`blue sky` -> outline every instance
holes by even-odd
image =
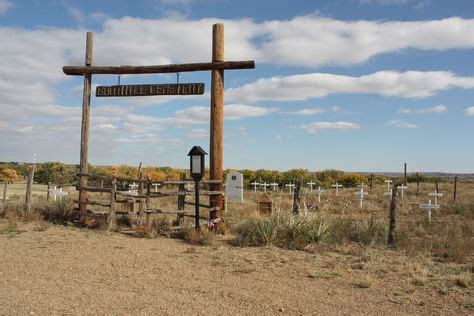
[[[225,97],[224,168],[278,169],[305,168],[311,170],[334,168],[349,171],[401,171],[406,161],[410,171],[474,172],[472,138],[474,130],[474,64],[472,60],[474,45],[474,2],[468,1],[400,0],[262,1],[174,0],[98,1],[74,1],[70,0],[32,1],[0,0],[0,144],[0,160],[31,161],[35,152],[39,161],[78,163],[82,93],[82,78],[63,75],[62,65],[80,65],[84,64],[85,34],[89,30],[94,32],[94,65],[145,65],[211,61],[211,24],[221,21],[225,26],[225,60],[256,60],[256,70],[225,71]],[[90,160],[94,164],[112,165],[121,164],[187,167],[187,152],[194,144],[209,149],[208,131],[210,72],[181,73],[179,82],[205,82],[206,95],[188,97],[92,98]],[[122,76],[122,84],[177,82],[175,74],[161,75]],[[93,85],[116,84],[116,76],[93,76]]]

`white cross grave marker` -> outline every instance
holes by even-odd
[[[68,196],[68,192],[62,191],[62,188],[57,189],[57,188],[55,185],[52,190],[51,188],[49,191],[53,196],[53,200],[56,201],[58,195],[59,197],[59,198],[61,201],[63,196]]]
[[[357,185],[357,187],[362,189],[363,191],[366,186],[363,182],[362,182],[361,184]]]
[[[310,186],[310,191],[312,194],[313,190],[313,185],[315,184],[317,184],[312,181],[308,182],[310,183],[306,183]]]
[[[254,192],[258,191],[257,190],[257,186],[261,184],[259,182],[258,184],[255,180],[253,183],[250,184],[254,186]]]
[[[264,187],[264,192],[266,192],[268,186],[270,186],[270,184],[267,184],[265,181],[262,185],[261,183],[260,186]]]
[[[129,187],[128,194],[131,195],[138,195],[138,184],[137,184],[133,182]]]
[[[321,198],[321,194],[325,192],[327,190],[321,189],[319,186],[317,191],[316,189],[315,191],[318,195],[318,203],[322,202],[321,201],[320,196]]]
[[[393,181],[389,179],[388,179],[384,181],[386,182],[384,183],[387,183],[387,190],[390,190],[390,185]]]
[[[293,183],[289,183],[291,184],[287,184],[284,186],[289,188],[290,196],[292,193],[292,191],[295,186]]]
[[[363,186],[360,190],[360,191],[354,193],[355,195],[359,195],[360,197],[360,203],[359,205],[361,209],[363,206],[363,199],[365,195],[368,195],[368,192],[363,192]]]
[[[152,184],[155,188],[155,192],[158,192],[158,187],[162,185],[159,183],[154,183]]]
[[[392,191],[394,190],[390,189],[389,191],[384,192],[384,193],[385,196],[389,196],[389,200],[391,200],[392,196]]]
[[[429,195],[429,196],[433,196],[435,199],[435,203],[433,204],[438,205],[438,197],[442,197],[443,195],[443,193],[437,193],[439,192],[435,190],[434,192],[430,192]]]
[[[342,186],[344,185],[338,184],[337,182],[331,186],[334,187],[336,190],[336,196],[338,196],[339,187],[340,188],[344,187]]]
[[[431,209],[437,209],[441,206],[434,204],[432,204],[430,199],[428,204],[420,204],[419,207],[428,210],[428,219],[430,223],[431,221]]]
[[[405,191],[408,187],[404,185],[401,185],[397,187],[399,188],[397,189],[401,190],[401,198],[405,197],[404,196],[404,189]]]
[[[278,187],[278,183],[272,182],[274,183],[270,183],[270,186],[272,186],[272,190],[275,191],[276,189],[274,188]]]

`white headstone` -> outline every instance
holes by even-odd
[[[384,183],[387,183],[387,190],[390,190],[390,185],[393,181],[389,179],[388,179],[384,181],[386,182]]]
[[[420,204],[419,207],[428,210],[428,219],[430,223],[431,221],[431,209],[438,209],[440,206],[436,204],[432,204],[430,199],[428,204]]]
[[[226,179],[226,193],[227,201],[232,202],[243,203],[243,176],[241,173],[235,172],[231,172],[233,173],[228,173]]]
[[[268,191],[267,190],[267,187],[271,185],[269,183],[268,185],[265,181],[264,183],[261,183],[260,186],[262,186],[264,188],[264,192]]]

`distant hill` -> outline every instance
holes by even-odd
[[[421,174],[428,177],[437,177],[441,179],[447,179],[445,180],[453,179],[456,175],[458,178],[458,180],[463,181],[474,181],[474,173],[455,173],[435,172],[420,172],[420,175]],[[372,173],[377,175],[381,175],[389,177],[399,177],[404,175],[404,173],[402,172],[353,172],[355,173],[364,174],[368,175]],[[413,172],[408,172],[408,174],[413,174]]]

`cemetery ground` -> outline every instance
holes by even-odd
[[[59,225],[43,221],[40,216],[23,220],[10,210],[0,221],[0,304],[2,313],[143,313],[280,313],[441,313],[472,314],[474,310],[473,271],[474,183],[460,184],[457,203],[452,200],[452,185],[441,182],[439,190],[445,194],[440,200],[441,208],[432,212],[432,223],[427,223],[426,210],[418,208],[420,203],[427,203],[428,193],[433,191],[435,184],[422,184],[418,193],[415,184],[410,184],[403,200],[399,195],[397,211],[397,243],[391,248],[385,244],[385,235],[378,235],[388,221],[388,197],[383,195],[387,186],[376,186],[364,199],[363,208],[359,209],[359,198],[353,195],[358,189],[342,189],[337,199],[330,190],[316,204],[317,196],[308,196],[304,199],[309,214],[322,215],[334,223],[354,223],[350,226],[331,226],[332,236],[313,245],[283,244],[270,239],[259,247],[247,247],[239,235],[248,221],[263,223],[268,218],[256,212],[256,203],[261,193],[245,192],[245,204],[229,203],[225,218],[229,229],[225,237],[207,233],[204,238],[182,240],[158,236],[143,228],[133,234],[115,233],[107,234],[102,228],[90,229],[68,224]],[[268,193],[282,217],[291,209],[291,201],[287,193],[276,194]],[[44,198],[38,192],[35,201],[40,205]],[[355,235],[340,227],[361,231]],[[164,201],[170,208],[176,201]],[[137,232],[146,237],[137,239]]]

